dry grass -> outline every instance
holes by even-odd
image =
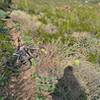
[[[31,16],[25,12],[24,11],[16,10],[14,11],[10,14],[11,20],[15,22],[20,24],[20,28],[23,28],[20,30],[23,30],[25,32],[30,32],[31,31],[33,33],[38,29],[41,24],[37,19],[36,16]],[[19,17],[19,15],[20,15],[20,16]]]

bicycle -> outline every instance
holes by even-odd
[[[37,62],[39,59],[39,48],[32,47],[28,46],[23,46],[21,47],[13,53],[12,57],[8,60],[6,60],[4,64],[6,68],[7,68],[13,71],[14,72],[15,72],[20,69],[21,71],[21,66],[27,66],[28,70],[30,67],[31,65],[32,67],[32,63],[31,59],[34,58],[38,58]]]

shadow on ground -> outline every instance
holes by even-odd
[[[57,82],[56,87],[54,91],[51,95],[52,95],[52,100],[87,100],[86,93],[83,91],[81,86],[80,85],[78,81],[75,77],[73,73],[73,67],[69,66],[64,69],[64,73],[62,78],[58,80],[58,84]]]

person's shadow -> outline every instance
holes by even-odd
[[[65,68],[63,77],[60,79],[59,78],[57,85],[56,83],[56,87],[54,91],[51,95],[52,96],[52,100],[87,100],[87,98],[86,94],[82,89],[82,88],[79,83],[77,79],[75,77],[73,73],[73,67],[69,66]]]

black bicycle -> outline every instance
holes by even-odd
[[[16,71],[17,71],[21,70],[21,66],[23,66],[28,67],[25,69],[30,68],[31,65],[32,67],[32,63],[31,59],[36,59],[38,62],[39,58],[39,48],[37,47],[25,46],[23,46],[21,47],[13,53],[12,57],[8,60],[5,60],[4,63],[5,67],[15,72]]]

